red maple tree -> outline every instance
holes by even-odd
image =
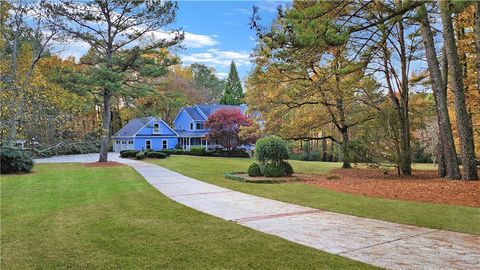
[[[239,138],[239,132],[241,127],[247,127],[252,125],[252,120],[247,116],[241,113],[241,111],[237,109],[233,109],[223,108],[225,109],[220,109],[210,115],[205,123],[205,127],[209,129],[209,134],[208,132],[207,138],[228,149],[232,149],[243,144],[248,143],[243,140]]]

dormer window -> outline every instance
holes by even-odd
[[[190,123],[190,130],[193,130],[193,123]]]
[[[160,133],[160,128],[158,123],[154,123],[153,126],[153,133]]]
[[[203,129],[203,123],[196,123],[196,129],[198,130]]]

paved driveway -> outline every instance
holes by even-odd
[[[193,179],[154,164],[133,160],[119,158],[117,153],[110,153],[109,160],[124,163],[134,168],[155,188],[171,199],[195,209],[257,230],[324,251],[385,268],[394,269],[480,269],[480,236],[406,225],[335,213],[272,200],[227,189]],[[62,156],[46,159],[37,160],[37,162],[92,162],[98,160],[98,154],[89,154],[85,155]]]

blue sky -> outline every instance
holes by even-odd
[[[214,67],[219,77],[226,77],[228,73],[230,63],[233,59],[236,63],[242,81],[251,69],[250,56],[252,50],[255,46],[255,32],[249,28],[249,22],[252,12],[252,7],[255,5],[259,7],[263,23],[267,24],[272,20],[276,13],[276,8],[280,2],[275,1],[179,1],[179,10],[175,26],[182,27],[187,34],[185,42],[186,50],[178,52],[181,57],[184,64],[189,64],[197,62]],[[194,34],[189,36],[189,33]]]
[[[286,1],[272,0],[266,1],[178,1],[179,7],[176,21],[173,25],[169,25],[168,29],[175,29],[182,28],[185,33],[184,50],[176,50],[174,53],[181,57],[183,66],[197,62],[215,68],[218,77],[225,78],[228,74],[230,64],[232,60],[236,62],[240,77],[243,81],[251,69],[250,55],[255,45],[255,32],[248,27],[253,5],[259,7],[262,24],[269,24],[275,16],[277,6]],[[74,56],[78,59],[88,51],[88,45],[82,41],[70,40],[53,44],[54,52],[63,57]],[[161,37],[161,33],[156,33]]]

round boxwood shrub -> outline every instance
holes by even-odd
[[[252,177],[262,176],[261,170],[259,164],[254,162],[254,163],[251,164],[248,169],[248,175]]]
[[[291,164],[286,161],[282,161],[282,165],[284,170],[284,174],[287,176],[289,176],[293,175],[294,171],[292,166],[291,165]]]
[[[120,153],[120,157],[125,158],[133,158],[141,151],[135,150],[122,150]]]
[[[144,159],[145,157],[145,152],[139,152],[135,155],[135,159],[140,160]]]
[[[255,147],[256,155],[257,160],[263,163],[271,163],[275,164],[280,165],[281,161],[288,158],[288,152],[286,144],[284,140],[277,136],[268,136],[258,140]]]
[[[33,160],[27,152],[16,149],[10,148],[1,148],[0,151],[1,167],[0,165],[1,171],[0,169],[1,174],[31,172],[33,165]]]
[[[284,167],[280,164],[266,163],[261,165],[262,174],[267,177],[281,177],[285,175]]]
[[[152,151],[154,152],[147,152],[146,156],[149,158],[154,158],[163,159],[167,157],[167,154],[166,154],[162,152]]]
[[[200,156],[205,156],[206,152],[206,151],[205,147],[201,146],[195,146],[191,147],[190,151],[191,155]]]

